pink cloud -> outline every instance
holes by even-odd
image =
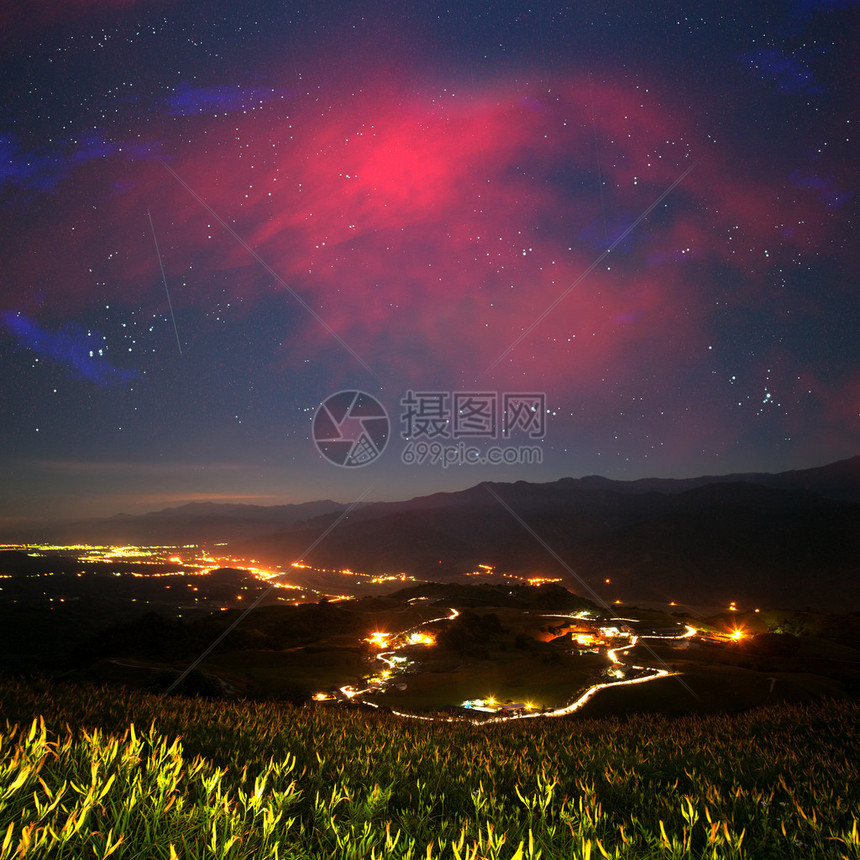
[[[607,375],[625,376],[637,362],[666,372],[707,343],[712,301],[698,275],[710,264],[728,266],[745,285],[783,255],[820,246],[827,238],[827,220],[809,219],[809,200],[784,201],[777,183],[748,175],[712,144],[698,140],[685,115],[650,102],[638,91],[616,83],[594,84],[573,74],[541,90],[510,82],[446,99],[400,86],[398,70],[336,85],[340,97],[294,103],[286,116],[271,107],[243,117],[185,119],[189,144],[176,140],[169,164],[340,336],[386,377],[439,384],[478,375],[583,274],[600,252],[603,218],[629,226],[695,161],[696,167],[677,189],[539,325],[495,372],[495,379],[514,382],[525,373],[558,385],[596,388]],[[112,160],[82,167],[59,187],[59,218],[47,217],[8,249],[11,294],[23,307],[43,296],[43,314],[85,306],[103,296],[105,283],[113,284],[120,301],[157,308],[164,300],[146,212],[151,209],[159,234],[168,279],[187,285],[173,294],[175,303],[212,307],[213,272],[251,307],[256,296],[282,288],[158,162]],[[286,357],[330,355],[342,350],[310,316],[285,345]],[[595,136],[603,152],[599,178],[594,157]],[[737,302],[763,302],[746,290],[735,297]]]

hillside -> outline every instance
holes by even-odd
[[[0,680],[0,707],[13,725],[1,735],[10,760],[0,777],[2,856],[152,858],[331,858],[386,857],[395,860],[478,858],[501,860],[597,856],[635,860],[670,857],[842,858],[858,854],[857,810],[860,805],[860,708],[852,701],[764,708],[729,717],[532,720],[500,726],[407,722],[378,712],[299,709],[270,703],[234,705],[63,685],[48,688]]]
[[[135,517],[129,516],[58,526],[48,539],[116,543],[228,543],[233,554],[283,566],[304,555],[327,532],[307,560],[318,567],[381,573],[406,573],[422,579],[454,580],[483,563],[519,576],[559,577],[569,587],[597,600],[654,601],[717,607],[736,600],[746,606],[762,605],[837,611],[860,609],[855,583],[860,570],[860,456],[821,467],[772,475],[756,473],[677,480],[657,478],[626,482],[595,477],[567,478],[547,483],[483,483],[459,492],[438,493],[401,502],[362,504],[341,521],[344,505],[329,501],[283,506],[193,504]]]
[[[585,596],[629,602],[654,601],[723,606],[734,600],[746,606],[766,605],[839,611],[858,608],[855,583],[860,566],[860,503],[836,501],[801,490],[778,489],[750,482],[708,484],[680,492],[620,492],[576,486],[513,484],[490,487],[516,515],[507,510],[481,485],[450,500],[436,499],[433,506],[380,510],[374,505],[338,525],[309,558],[316,565],[378,571],[402,571],[421,578],[450,579],[484,564],[522,575],[556,577]],[[241,553],[275,562],[300,556],[331,521],[325,518],[242,544]],[[564,566],[558,563],[546,546],[563,559]]]

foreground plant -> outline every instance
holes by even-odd
[[[860,803],[859,703],[848,701],[777,707],[732,717],[630,718],[624,721],[533,721],[528,724],[493,726],[415,724],[377,713],[289,708],[271,703],[225,704],[104,689],[0,682],[0,705],[9,720],[0,735],[0,860],[15,858],[394,858],[478,860],[536,860],[540,858],[860,858],[857,813]]]

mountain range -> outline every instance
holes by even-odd
[[[462,491],[429,495],[405,501],[363,504],[343,516],[345,506],[329,500],[273,507],[198,503],[148,514],[68,524],[50,538],[103,543],[173,543],[229,542],[234,555],[283,564],[299,558],[338,518],[343,517],[304,560],[315,566],[381,573],[407,573],[422,579],[450,581],[484,564],[518,576],[557,578],[581,595],[607,601],[653,601],[702,606],[759,606],[847,611],[860,609],[860,462],[860,456],[817,468],[773,474],[754,473],[684,479],[611,480],[595,476],[544,483],[482,483]]]

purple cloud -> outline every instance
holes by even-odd
[[[0,315],[9,331],[16,336],[20,344],[43,357],[64,365],[78,378],[103,386],[122,384],[137,377],[136,370],[115,368],[104,356],[105,349],[103,338],[95,332],[70,323],[56,332],[47,331],[35,321],[18,312],[6,311]]]

